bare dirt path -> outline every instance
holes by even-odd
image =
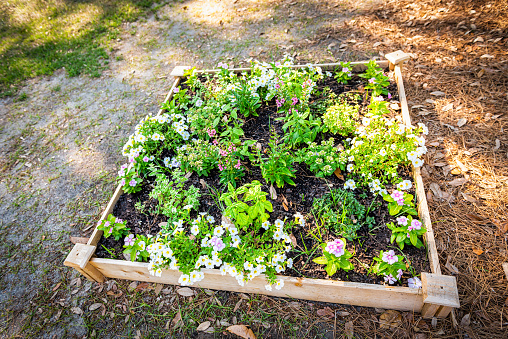
[[[507,235],[508,225],[508,146],[506,109],[508,101],[507,5],[502,1],[492,3],[457,1],[451,3],[388,1],[357,2],[321,1],[212,1],[196,0],[165,4],[153,17],[122,25],[120,38],[112,45],[110,69],[97,79],[85,77],[67,78],[64,70],[28,81],[23,89],[27,100],[0,99],[0,336],[45,338],[122,337],[220,337],[227,324],[242,323],[251,326],[260,337],[339,337],[349,330],[362,337],[428,338],[438,336],[507,337],[506,304],[508,285],[500,264],[508,261]],[[287,52],[303,63],[369,59],[399,49],[413,54],[405,72],[406,89],[415,122],[423,121],[429,124],[431,146],[424,172],[444,272],[457,275],[462,306],[451,319],[434,323],[405,312],[398,330],[379,329],[379,310],[346,307],[201,290],[194,298],[178,296],[170,286],[156,292],[154,286],[111,281],[104,285],[90,284],[62,264],[70,248],[69,235],[87,237],[114,189],[117,168],[123,161],[119,150],[139,119],[157,111],[173,79],[168,74],[175,65],[213,66],[220,61],[248,65],[247,59],[275,60]],[[196,333],[197,324],[209,320],[216,333]]]

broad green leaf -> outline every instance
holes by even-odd
[[[318,264],[327,264],[328,260],[324,257],[322,257],[324,256],[313,259],[314,262]]]

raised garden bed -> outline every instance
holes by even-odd
[[[296,259],[290,264],[283,261],[286,276],[276,275],[272,271],[259,275],[244,283],[229,274],[223,275],[219,269],[200,269],[206,279],[194,281],[194,286],[205,288],[244,292],[338,303],[419,312],[425,317],[446,317],[454,307],[459,307],[455,277],[441,275],[422,179],[418,166],[411,173],[399,167],[397,175],[406,180],[412,179],[414,185],[405,192],[415,194],[418,214],[423,224],[425,247],[417,248],[408,244],[402,253],[407,267],[421,273],[422,289],[403,287],[411,276],[401,270],[400,275],[372,274],[372,259],[388,249],[391,230],[384,226],[401,213],[387,213],[397,203],[391,202],[388,194],[370,194],[368,188],[354,188],[349,180],[345,161],[335,175],[329,175],[336,169],[316,169],[315,159],[301,162],[287,168],[294,168],[293,181],[290,176],[284,186],[275,180],[271,189],[269,184],[260,185],[262,191],[271,192],[267,200],[273,209],[270,213],[272,224],[275,219],[285,223],[281,236],[291,240],[291,246],[286,244],[287,256]],[[315,75],[316,94],[308,95],[306,106],[299,106],[298,100],[288,104],[280,101],[281,96],[266,97],[266,101],[252,109],[257,115],[244,114],[241,124],[244,132],[237,136],[229,134],[230,139],[255,140],[250,147],[250,159],[244,158],[236,165],[244,171],[240,174],[231,168],[233,174],[226,178],[224,170],[211,169],[206,177],[193,172],[185,183],[184,189],[188,190],[191,184],[210,193],[201,195],[195,211],[189,212],[188,217],[199,220],[198,212],[207,212],[212,221],[218,220],[227,225],[236,224],[242,231],[239,221],[218,208],[219,193],[216,197],[209,192],[218,192],[228,180],[238,187],[256,180],[265,183],[266,173],[261,171],[259,158],[268,159],[275,146],[268,144],[274,132],[288,137],[282,144],[289,142],[296,153],[308,143],[297,140],[288,123],[291,109],[306,107],[319,111],[321,105],[327,109],[333,104],[324,104],[324,95],[339,95],[346,92],[357,93],[359,97],[347,96],[346,101],[360,104],[361,115],[374,110],[367,101],[370,88],[358,74],[365,71],[367,62],[350,63],[354,74],[348,77],[348,71],[337,74],[347,78],[347,85],[340,84],[332,77]],[[116,242],[103,237],[103,232],[97,227],[86,244],[76,244],[64,264],[73,267],[89,279],[101,282],[105,277],[180,285],[183,273],[174,269],[160,269],[146,262],[111,259],[123,250],[123,238]],[[148,177],[142,185],[130,177],[136,192],[123,193],[125,182],[118,186],[101,219],[101,227],[110,215],[128,220],[127,224],[134,234],[154,234],[168,229],[164,223],[172,220],[165,215],[147,212],[161,207],[150,193],[159,182]],[[343,228],[320,230],[324,223],[323,214],[335,205],[330,204],[330,190],[348,197],[347,188],[355,193],[355,204],[368,207],[364,213],[364,219],[336,222]],[[323,260],[315,257],[331,252],[324,253],[319,244],[328,243],[342,236],[348,237],[344,248],[355,254],[353,265],[345,270],[324,271]],[[388,61],[381,61],[377,64],[394,72],[403,125],[411,126],[401,73],[402,63],[409,57],[400,51],[386,55]],[[165,101],[169,104],[175,92],[177,98],[183,98],[181,92],[187,90],[196,107],[196,86],[188,85],[187,67],[176,67],[172,74],[176,79]],[[333,147],[337,155],[345,151],[338,145],[341,140],[347,148],[351,140],[344,141],[348,135],[333,135],[331,130],[320,131],[314,138],[317,143],[334,136]],[[224,67],[218,70],[195,72],[195,81],[215,81],[206,78],[206,74],[221,74],[223,78],[251,70],[247,69],[228,70]],[[216,142],[218,133],[207,126],[207,133],[194,132]],[[177,159],[171,150],[166,150],[158,155],[166,158],[166,164],[171,168],[170,159]],[[264,233],[273,230],[267,226],[267,230],[251,231],[251,237],[263,239]],[[325,71],[336,69],[340,64],[313,65]],[[383,187],[400,193],[402,190],[387,182]],[[173,108],[167,103],[159,113],[160,117]],[[299,216],[292,222],[294,212],[303,214],[304,223]],[[368,127],[371,116],[364,116],[363,124]],[[350,217],[347,210],[342,207],[342,215]],[[319,200],[325,210],[315,208]],[[184,105],[184,98],[173,103]],[[376,193],[381,189],[371,187],[370,191]],[[231,186],[223,192],[235,192]],[[267,287],[267,278],[275,288]],[[308,66],[288,66],[294,69]],[[394,95],[395,89],[386,84]],[[351,228],[358,222],[363,226]],[[342,249],[337,258],[346,253]],[[345,201],[337,205],[346,207]],[[219,140],[218,149],[223,146]],[[416,243],[417,235],[411,242]],[[226,130],[218,128],[219,133]]]

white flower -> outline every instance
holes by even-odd
[[[280,280],[277,280],[275,284],[275,288],[278,290],[279,290],[284,286],[284,282],[281,278]]]
[[[158,268],[155,272],[155,276],[157,277],[161,277],[162,273],[162,269],[160,268]]]
[[[221,273],[222,276],[223,274],[223,276],[227,274],[228,270],[228,267],[226,265],[222,265],[220,269]]]
[[[270,284],[266,284],[268,285],[265,285],[265,289],[268,291],[272,291],[272,286]]]
[[[356,188],[356,184],[355,184],[354,180],[350,179],[348,179],[344,185],[344,189],[349,189],[354,190]]]
[[[214,263],[211,259],[207,258],[205,261],[205,266],[207,269],[211,269],[214,268]]]
[[[182,286],[191,285],[191,283],[189,275],[183,274],[179,277],[178,283],[182,285]]]
[[[387,153],[384,148],[380,150],[379,153],[381,156],[386,156],[387,154]]]
[[[423,165],[424,161],[421,159],[417,159],[413,161],[413,166],[416,167],[421,167]]]
[[[203,103],[204,102],[200,99],[198,99],[195,104],[196,107],[201,107]]]
[[[354,165],[352,164],[348,164],[347,167],[347,171],[350,172],[354,169]]]
[[[278,219],[277,219],[274,224],[277,228],[282,228],[284,226],[284,222],[282,220]]]
[[[262,223],[262,227],[266,230],[268,230],[270,225],[270,223],[268,220]]]
[[[195,236],[197,236],[199,233],[199,227],[196,225],[195,225],[191,227],[191,233]]]
[[[421,280],[418,277],[408,278],[408,286],[411,288],[421,288],[422,286]]]
[[[178,265],[176,260],[172,260],[174,261],[171,261],[169,268],[172,270],[178,270]]]
[[[293,264],[293,259],[291,258],[290,257],[287,261],[287,268],[292,268]]]
[[[210,215],[209,214],[206,218],[209,223],[214,223],[215,221],[214,217]]]
[[[280,273],[284,271],[283,265],[282,267],[280,264],[276,266],[275,269],[277,273]]]
[[[170,258],[172,256],[173,252],[170,248],[167,248],[162,251],[164,252],[162,252],[164,257],[166,258]]]
[[[220,237],[224,232],[224,230],[222,226],[219,226],[214,229],[214,234],[216,237]]]
[[[244,264],[245,271],[246,270],[252,270],[254,268],[253,264],[248,261],[247,260]]]

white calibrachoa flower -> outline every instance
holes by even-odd
[[[354,180],[350,179],[349,179],[345,182],[344,187],[344,189],[349,189],[353,190],[356,189],[356,185]]]
[[[190,278],[190,276],[186,274],[182,274],[177,282],[183,286],[187,286],[192,284]]]
[[[265,285],[265,289],[268,291],[272,291],[272,286],[270,284],[266,284],[268,285]]]
[[[396,186],[398,190],[407,190],[411,188],[412,186],[412,184],[410,180],[405,180],[401,182]]]
[[[277,280],[275,284],[275,288],[278,290],[282,289],[283,285],[284,287],[284,281],[282,279],[278,279],[280,280]]]
[[[274,225],[278,228],[282,228],[284,226],[284,222],[282,220],[278,219],[274,222]]]
[[[195,236],[197,236],[199,233],[199,226],[197,225],[193,225],[191,228],[191,233]]]

